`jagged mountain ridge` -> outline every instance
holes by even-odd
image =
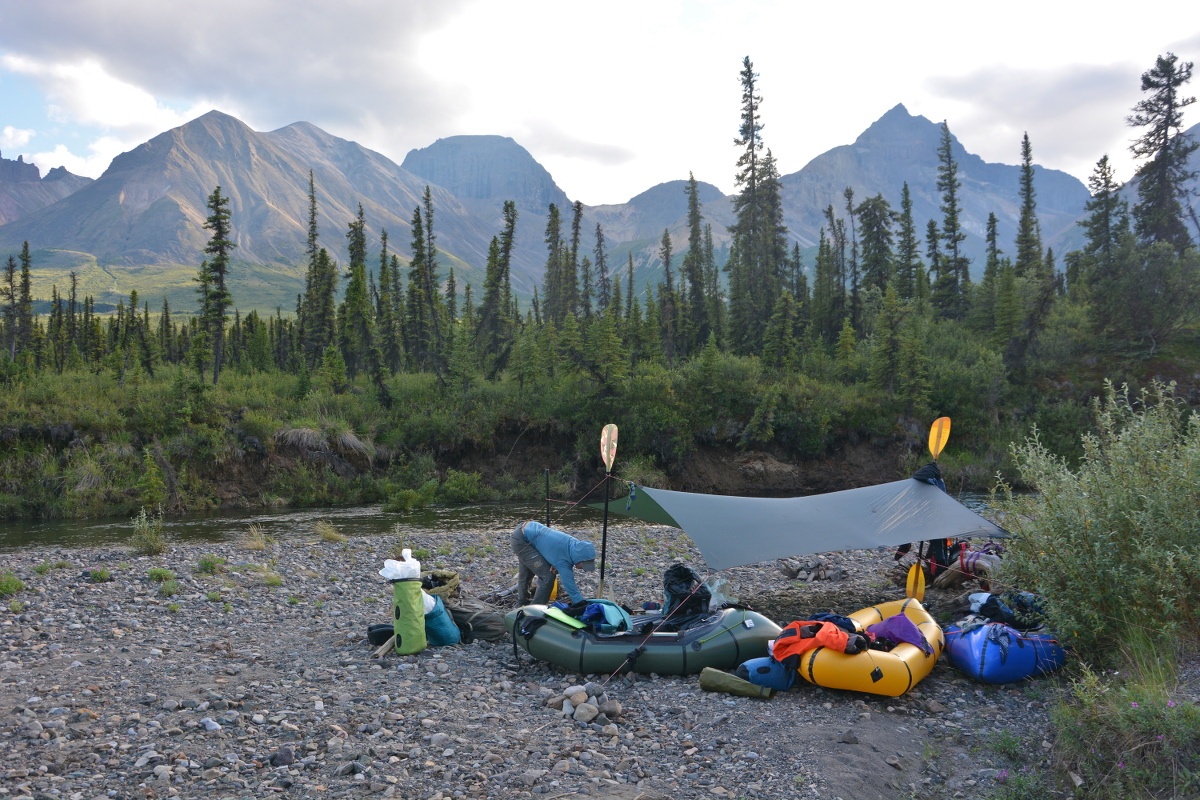
[[[928,219],[942,226],[941,193],[937,190],[938,152],[941,140],[940,124],[910,114],[902,105],[896,105],[873,124],[852,144],[836,147],[819,156],[797,172],[782,178],[785,221],[792,234],[806,247],[814,246],[822,228],[828,227],[823,212],[832,203],[836,217],[846,218],[844,190],[853,188],[855,205],[880,193],[899,213],[903,184],[908,183],[913,206],[913,221],[922,242]],[[963,247],[977,273],[982,270],[988,214],[996,213],[1000,249],[1012,253],[1020,207],[1019,190],[1020,166],[990,163],[968,152],[952,133],[951,152],[958,166],[960,222],[968,237]],[[1053,246],[1069,239],[1089,197],[1086,187],[1074,175],[1034,165],[1035,198],[1044,244]],[[1013,144],[1014,154],[1019,157],[1020,141]]]
[[[61,167],[52,168],[44,178],[35,164],[25,162],[21,156],[14,160],[6,159],[0,153],[0,226],[31,214],[75,192],[92,182],[91,178],[75,175]]]
[[[26,238],[35,250],[35,276],[47,293],[50,280],[64,286],[67,268],[80,271],[85,290],[116,299],[137,288],[144,298],[163,292],[187,309],[194,300],[194,275],[207,240],[205,200],[218,183],[230,198],[240,265],[234,296],[242,307],[291,308],[302,283],[310,168],[316,181],[321,243],[345,263],[345,230],[362,202],[374,259],[378,257],[378,232],[387,229],[391,251],[407,257],[412,213],[428,184],[433,195],[440,264],[454,264],[458,282],[481,286],[489,241],[501,230],[503,200],[515,199],[519,212],[512,280],[518,295],[528,297],[543,278],[547,203],[559,204],[564,238],[570,237],[571,202],[541,165],[513,139],[496,136],[455,136],[409,153],[402,165],[303,121],[263,134],[220,112],[211,112],[119,156],[101,178],[48,205],[0,227],[0,251],[15,251]],[[868,128],[853,144],[834,148],[782,179],[788,236],[805,248],[813,246],[825,224],[823,211],[830,203],[844,217],[844,189],[852,186],[856,203],[881,192],[898,211],[901,185],[909,182],[919,236],[928,220],[942,221],[936,179],[940,126],[897,105]],[[623,272],[632,252],[640,285],[659,282],[658,251],[663,229],[671,231],[677,267],[686,246],[686,181],[676,180],[655,186],[621,204],[585,207],[579,252],[591,256],[597,222],[604,227],[610,273]],[[1001,249],[1012,252],[1019,205],[1019,166],[986,163],[955,140],[963,223],[969,235],[965,248],[977,272],[982,268],[983,233],[989,211],[998,214]],[[1076,222],[1089,195],[1081,181],[1064,173],[1035,166],[1035,188],[1044,242],[1062,253],[1080,241]],[[699,183],[703,212],[719,254],[727,250],[732,201],[711,184]]]

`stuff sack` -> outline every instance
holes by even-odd
[[[440,596],[435,596],[433,609],[426,613],[424,617],[424,623],[427,640],[430,646],[444,646],[460,644],[461,638],[461,633]]]
[[[403,655],[418,653],[426,648],[428,644],[425,631],[423,595],[419,578],[392,580],[393,592],[393,607],[395,643],[395,653]]]
[[[756,685],[768,687],[777,691],[785,691],[791,688],[795,680],[797,673],[794,664],[785,664],[769,656],[746,660],[737,667],[734,674],[738,677]]]
[[[503,615],[494,607],[482,600],[464,594],[456,598],[447,607],[461,633],[463,643],[479,640],[495,643],[507,640],[509,636]]]

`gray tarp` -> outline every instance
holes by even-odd
[[[931,484],[908,479],[862,488],[798,498],[752,498],[681,492],[635,486],[632,497],[610,503],[610,511],[683,529],[695,543],[711,568],[719,569],[803,554],[892,546],[944,537],[1004,537],[1005,531]]]

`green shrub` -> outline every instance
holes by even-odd
[[[1095,402],[1096,433],[1083,436],[1083,459],[1075,470],[1045,447],[1036,433],[1012,451],[1021,479],[1038,494],[1017,496],[1002,485],[1001,523],[1015,534],[1005,560],[1005,582],[1043,595],[1053,629],[1077,655],[1099,667],[1113,661],[1131,626],[1143,626],[1152,619],[1154,640],[1166,648],[1181,638],[1195,642],[1200,618],[1200,472],[1200,416],[1185,413],[1172,396],[1173,386],[1155,385],[1135,398],[1108,385],[1104,400]]]
[[[268,571],[263,576],[263,584],[269,587],[274,588],[282,586],[283,582],[282,576],[277,573],[272,571]]]
[[[222,596],[219,591],[210,591],[206,593],[206,600],[210,602],[222,602]]]
[[[62,569],[70,567],[70,563],[64,560],[60,560],[53,562],[43,561],[34,568],[35,573],[39,575],[45,575],[50,571],[56,569]]]
[[[19,579],[16,574],[10,571],[4,571],[0,576],[0,598],[9,597],[25,589],[25,583]]]
[[[130,544],[135,552],[146,555],[157,555],[166,552],[168,546],[164,531],[164,521],[161,511],[153,516],[147,515],[144,506],[133,520],[134,532],[130,539]]]
[[[179,593],[181,587],[179,581],[172,579],[162,582],[157,593],[163,597],[171,597]]]
[[[204,574],[218,574],[224,570],[226,562],[224,558],[211,554],[205,554],[199,558],[196,570],[197,573]]]
[[[1057,731],[1055,755],[1060,764],[1083,779],[1086,797],[1098,800],[1123,800],[1127,798],[1192,797],[1200,795],[1200,707],[1183,696],[1176,697],[1177,677],[1173,652],[1162,652],[1142,631],[1131,636],[1131,645],[1122,650],[1123,670],[1099,672],[1082,665],[1072,685],[1070,702],[1059,704],[1051,713]]]
[[[88,571],[88,578],[91,583],[100,583],[112,581],[112,577],[109,571],[105,568],[101,567]]]
[[[401,489],[392,494],[387,502],[383,506],[382,511],[390,513],[403,513],[419,509],[427,508],[433,501],[438,489],[438,483],[436,478],[429,480],[417,490],[409,489]]]
[[[494,493],[482,484],[482,476],[477,472],[462,472],[450,467],[446,472],[446,476],[437,492],[437,498],[442,504],[457,505],[488,501],[494,498]]]
[[[147,571],[147,577],[152,581],[158,583],[164,583],[173,580],[176,576],[172,570],[164,568],[152,568]]]

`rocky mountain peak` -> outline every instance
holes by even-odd
[[[493,135],[461,135],[439,139],[428,147],[411,150],[400,166],[411,173],[447,189],[463,200],[494,201],[498,206],[505,200],[515,200],[519,207],[544,213],[549,204],[553,203],[564,209],[570,205],[570,200],[556,184],[548,171],[523,147],[509,137]]]

